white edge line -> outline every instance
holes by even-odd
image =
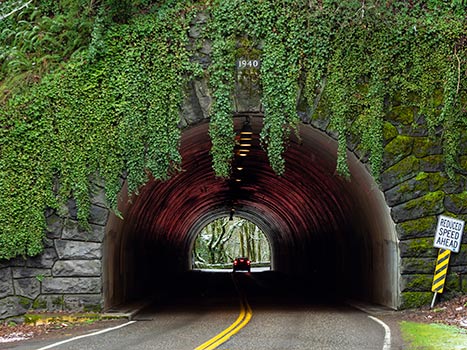
[[[384,328],[385,332],[385,334],[383,346],[383,350],[390,350],[391,348],[391,332],[389,326],[379,319],[375,317],[368,315],[369,318],[380,324]]]
[[[41,348],[35,350],[44,350],[53,348],[66,343],[74,341],[80,339],[97,335],[119,329],[134,323],[137,321],[130,321],[128,322],[114,327],[108,328],[92,333],[82,335],[78,336],[58,342]]]

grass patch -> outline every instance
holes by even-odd
[[[116,318],[111,316],[104,316],[100,314],[96,313],[69,313],[71,314],[63,313],[29,313],[24,316],[25,323],[37,326],[42,325],[60,325],[65,324],[69,325],[78,324],[91,324],[98,321],[103,320],[111,319]]]
[[[403,321],[400,325],[403,339],[408,345],[407,350],[438,350],[442,349],[447,350],[460,350],[467,349],[467,331],[457,327],[440,324],[427,324]]]

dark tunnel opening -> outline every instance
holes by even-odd
[[[324,292],[333,291],[347,298],[357,299],[397,308],[399,301],[399,281],[397,236],[383,195],[363,164],[349,151],[350,179],[344,179],[335,174],[337,146],[335,140],[309,125],[301,125],[299,140],[293,135],[285,153],[286,169],[284,176],[276,176],[268,164],[266,155],[258,141],[262,123],[262,117],[250,117],[250,123],[254,136],[247,156],[241,158],[241,171],[234,171],[231,180],[217,179],[212,170],[207,122],[183,130],[181,149],[183,160],[181,172],[166,182],[150,181],[130,203],[124,187],[122,192],[120,209],[125,219],[111,215],[107,228],[104,252],[105,300],[106,307],[151,295],[163,295],[173,276],[180,276],[191,268],[191,252],[195,237],[203,226],[218,217],[227,216],[234,208],[235,214],[249,220],[261,228],[271,242],[272,270],[318,285]],[[240,134],[245,118],[239,117],[235,119],[236,132]],[[233,166],[239,165],[238,152]]]

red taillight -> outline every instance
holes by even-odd
[[[245,260],[241,259],[240,258],[240,262],[243,262]]]
[[[247,259],[247,264],[250,265],[250,261],[248,260]]]
[[[237,265],[238,261],[237,263],[237,260],[234,260],[234,265]]]

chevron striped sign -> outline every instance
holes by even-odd
[[[437,260],[434,276],[432,288],[432,292],[439,293],[443,293],[448,267],[451,251],[444,249],[440,249]]]

